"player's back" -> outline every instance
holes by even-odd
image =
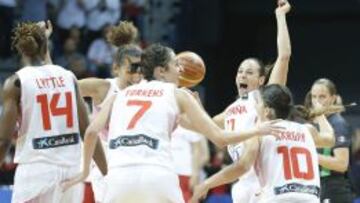
[[[164,166],[172,169],[173,167],[171,155],[170,136],[176,126],[176,120],[179,112],[175,96],[175,90],[176,88],[174,84],[157,81],[153,81],[147,82],[145,81],[129,87],[120,92],[115,99],[112,110],[109,129],[109,146],[108,150],[109,168],[120,166],[139,165],[147,164]]]
[[[42,66],[32,66],[24,67],[16,73],[20,80],[21,88],[21,99],[20,103],[21,111],[21,117],[19,118],[20,126],[17,142],[15,160],[18,163],[25,163],[42,162],[59,165],[70,166],[79,164],[80,158],[80,144],[75,84],[76,77],[70,72],[59,66],[53,65],[44,65]]]
[[[318,162],[316,148],[312,136],[306,126],[298,123],[287,121],[281,121],[278,125],[285,128],[281,134],[280,137],[276,138],[269,136],[261,138],[261,142],[260,153],[256,165],[260,181],[263,188],[262,201],[265,202],[319,202],[320,183],[318,169]]]

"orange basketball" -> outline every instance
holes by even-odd
[[[204,78],[206,71],[205,65],[204,62],[201,57],[197,54],[193,52],[187,51],[178,54],[177,57],[181,66],[182,66],[182,70],[179,77],[179,86],[184,87],[192,87],[196,85],[201,82]]]

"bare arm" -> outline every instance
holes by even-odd
[[[286,18],[286,14],[290,11],[291,5],[286,1],[278,1],[284,3],[279,3],[279,6],[276,10],[277,30],[278,34],[277,38],[278,56],[274,65],[274,67],[270,76],[268,84],[275,84],[286,85],[288,72],[289,63],[291,55],[291,44],[287,25]]]
[[[15,81],[19,81],[19,79],[15,74],[6,80],[3,89],[2,97],[3,99],[3,108],[0,119],[0,166],[11,144],[11,137],[15,131],[16,127],[16,124],[20,109],[19,110],[20,94],[21,94],[20,85],[19,87],[15,85]]]
[[[96,105],[100,104],[105,98],[108,91],[110,87],[110,82],[104,79],[94,78],[87,78],[85,79],[79,80],[78,84],[79,84],[80,95],[83,97],[91,97]]]
[[[327,147],[333,147],[335,144],[335,136],[334,131],[332,127],[325,116],[323,115],[316,117],[314,121],[319,125],[319,131],[316,130],[314,126],[308,125],[307,126],[314,140],[315,144],[318,148]]]
[[[225,117],[225,111],[217,115],[212,118],[213,120],[216,124],[216,125],[222,129],[226,128],[225,127],[224,125]]]
[[[78,90],[78,86],[76,84],[77,105],[79,121],[80,134],[82,137],[82,139],[84,139],[85,131],[89,124],[89,119],[88,114],[85,103]],[[103,148],[99,139],[99,137],[97,137],[97,142],[94,155],[93,154],[93,158],[99,169],[103,175],[107,175],[107,166],[105,154]]]
[[[206,194],[209,189],[232,182],[244,174],[253,166],[258,155],[259,149],[259,138],[254,138],[245,142],[244,153],[239,160],[228,166],[206,180],[200,185],[196,187],[193,198],[193,201],[195,201]]]
[[[318,159],[319,157],[319,162],[320,166],[321,166],[328,169],[342,173],[346,172],[348,168],[349,162],[349,149],[347,148],[338,148],[334,149],[334,156],[327,156],[320,154],[319,153]]]
[[[206,112],[205,112],[191,95],[183,90],[177,89],[175,94],[181,113],[185,113],[190,122],[193,124],[194,130],[205,136],[209,139],[216,145],[221,148],[226,146],[230,144],[237,143],[244,141],[257,135],[278,135],[280,127],[274,126],[274,121],[261,124],[262,126],[246,131],[238,132],[228,132],[224,131],[217,126],[212,120]]]
[[[98,133],[103,129],[107,126],[106,125],[109,121],[110,116],[113,103],[117,95],[113,95],[112,97],[108,99],[104,105],[104,106],[96,117],[90,124],[85,133],[85,137],[83,151],[83,155],[82,170],[80,175],[77,175],[71,179],[62,183],[63,190],[65,190],[74,185],[84,180],[89,175],[90,169],[91,160],[98,142]]]

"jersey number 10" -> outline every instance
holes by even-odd
[[[294,178],[300,179],[311,180],[314,178],[314,171],[313,167],[311,154],[309,150],[305,148],[301,147],[292,147],[290,148],[286,146],[280,146],[276,149],[278,153],[283,155],[283,161],[284,175],[286,180],[288,180]],[[306,160],[306,172],[304,172],[300,171],[300,165],[298,157],[298,155],[304,155]]]

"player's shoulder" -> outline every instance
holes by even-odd
[[[3,97],[6,97],[10,95],[16,95],[20,94],[21,81],[20,80],[18,75],[17,74],[13,74],[6,79],[2,88],[3,88]]]

